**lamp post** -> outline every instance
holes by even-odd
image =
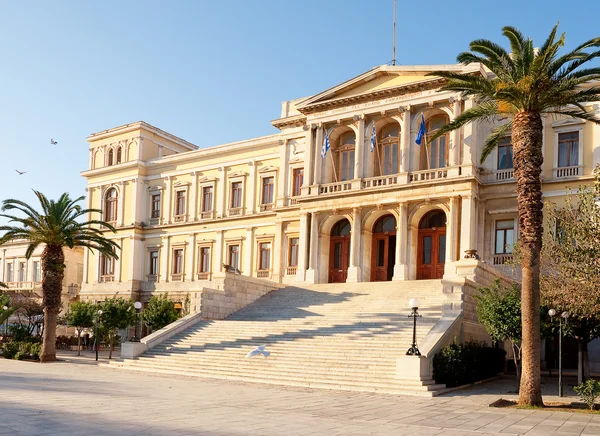
[[[559,373],[558,392],[559,397],[563,397],[562,369],[562,329],[563,319],[566,321],[568,317],[568,313],[565,311],[560,315],[559,320],[559,352],[558,350],[559,355],[558,364],[559,368],[558,369]],[[548,310],[548,315],[553,319],[557,312],[553,309]]]
[[[134,342],[140,342],[140,340],[138,336],[137,336],[139,325],[139,318],[140,310],[142,307],[142,303],[138,301],[137,300],[134,304],[135,312],[136,310],[135,316],[136,318],[134,330],[134,335],[132,339],[129,341]]]
[[[98,345],[99,347],[98,340],[98,329],[101,315],[103,313],[101,309],[97,311],[97,315],[95,325],[94,340],[95,356],[95,360],[98,361]]]
[[[406,353],[406,355],[411,355],[420,356],[421,354],[417,347],[416,338],[416,326],[417,318],[422,316],[418,312],[419,299],[413,298],[409,301],[409,305],[412,311],[408,316],[413,318],[413,340],[411,346]]]
[[[7,341],[8,331],[8,316],[5,322],[4,337],[3,339],[5,343]],[[8,309],[8,307],[7,306],[3,306],[3,311],[7,311]]]

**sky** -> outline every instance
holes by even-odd
[[[151,0],[55,1],[0,0],[0,199],[17,198],[34,204],[34,188],[55,199],[65,191],[73,197],[84,195],[85,179],[79,174],[89,166],[89,149],[85,138],[92,133],[136,121],[143,120],[202,148],[277,132],[269,122],[279,117],[282,101],[316,94],[392,59],[393,0]],[[597,22],[600,6],[597,0],[570,2],[554,0],[431,0],[424,2],[397,0],[397,63],[403,65],[455,63],[456,54],[467,49],[470,41],[484,37],[506,45],[500,29],[505,25],[516,26],[541,44],[555,23],[560,22],[560,30],[567,33],[567,49],[600,34]],[[59,144],[50,145],[51,137]],[[15,170],[27,172],[20,176]]]

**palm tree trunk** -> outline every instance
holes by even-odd
[[[542,406],[540,362],[541,362],[540,305],[540,255],[542,243],[543,223],[543,205],[540,175],[543,161],[542,148],[543,127],[540,113],[522,112],[515,115],[512,131],[514,154],[515,177],[517,181],[518,225],[521,249],[522,285],[521,293],[522,301],[522,370],[519,394],[519,405]]]
[[[49,362],[56,361],[56,332],[57,320],[61,305],[61,299],[62,283],[64,275],[64,255],[61,246],[47,245],[42,254],[41,258],[42,262],[43,276],[42,283],[44,315],[44,322],[42,352],[41,351],[40,362]]]

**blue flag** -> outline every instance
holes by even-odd
[[[322,158],[326,158],[325,157],[330,148],[330,144],[328,132],[326,130],[324,140],[320,154]]]
[[[371,137],[370,148],[370,152],[373,152],[375,148],[376,144],[376,133],[375,122],[373,122],[372,127]]]
[[[422,113],[422,118],[420,126],[415,140],[416,144],[420,146],[426,133],[424,116]]]

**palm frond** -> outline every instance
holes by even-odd
[[[480,159],[480,163],[483,164],[484,162],[490,154],[497,146],[502,139],[508,135],[512,128],[513,121],[511,120],[506,123],[499,126],[495,127],[490,135],[487,139],[482,150]]]

